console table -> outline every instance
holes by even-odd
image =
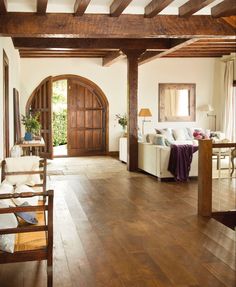
[[[39,140],[25,141],[24,138],[22,138],[19,144],[23,151],[23,155],[39,155],[39,151],[41,147],[45,147],[45,143],[43,138],[42,138]]]

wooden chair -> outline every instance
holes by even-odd
[[[10,172],[6,172],[6,162],[2,161],[2,180],[4,180],[7,176],[36,174],[40,174],[42,178],[42,183],[35,185],[42,188],[42,192],[31,192],[8,194],[0,194],[0,199],[25,198],[39,196],[44,199],[38,201],[38,205],[30,206],[20,206],[4,208],[0,208],[0,214],[20,212],[36,212],[38,223],[37,225],[29,225],[20,221],[17,228],[0,229],[0,235],[7,234],[16,234],[15,249],[14,253],[0,252],[0,264],[17,262],[36,261],[47,260],[47,287],[53,287],[53,190],[46,191],[46,159],[40,161],[40,165],[43,169],[38,171]]]

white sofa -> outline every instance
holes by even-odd
[[[170,144],[182,145],[183,144],[198,145],[198,141],[194,139],[193,135],[194,129],[186,128],[179,128],[173,129],[167,128],[169,129],[157,130],[158,134],[150,134],[144,135],[142,142],[139,142],[139,168],[155,176],[160,180],[166,178],[173,178],[174,176],[168,171],[168,167],[171,149]],[[190,177],[194,177],[198,176],[198,151],[194,152],[189,175]],[[166,146],[167,143],[170,146]]]
[[[173,176],[168,170],[168,166],[170,154],[170,147],[151,144],[152,143],[143,142],[139,142],[138,150],[139,154],[139,158],[138,167],[142,170],[155,176],[160,180],[161,180],[165,178],[173,178]],[[198,151],[196,151],[193,155],[190,172],[189,175],[190,177],[194,177],[198,176]]]

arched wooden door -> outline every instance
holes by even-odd
[[[43,138],[45,142],[45,147],[40,149],[40,156],[45,157],[49,159],[53,159],[53,155],[52,132],[52,112],[51,108],[52,96],[52,77],[47,77],[49,78],[44,79],[39,85],[33,92],[28,101],[26,107],[26,113],[30,112],[34,113],[38,112],[40,116],[39,115],[39,119],[41,124],[41,135]]]
[[[106,99],[96,87],[89,82],[82,78],[74,77],[76,78],[70,77],[68,80],[68,130],[67,134],[68,144],[68,155],[71,156],[85,155],[98,154],[102,154],[106,152],[107,116],[107,103]]]
[[[26,111],[40,112],[40,120],[42,127],[41,134],[45,141],[46,146],[42,153],[42,155],[48,158],[53,158],[52,132],[52,82],[64,79],[67,79],[68,83],[67,100],[67,138],[68,156],[94,155],[105,154],[108,150],[108,102],[105,95],[100,88],[88,79],[74,75],[62,75],[64,76],[50,77],[46,78],[35,90],[32,94],[27,103]]]

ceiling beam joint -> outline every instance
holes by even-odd
[[[174,1],[172,0],[152,0],[145,8],[145,12],[144,16],[148,18],[151,18],[157,15],[158,14],[165,8]]]
[[[224,17],[236,15],[236,1],[234,0],[224,0],[224,1],[215,6],[211,9],[211,13],[213,17]]]
[[[184,17],[188,17],[192,15],[198,11],[205,7],[214,1],[216,0],[190,0],[188,1],[180,7],[179,8],[179,16]]]
[[[48,1],[49,0],[37,0],[37,13],[40,14],[46,14],[47,7]]]
[[[115,17],[119,17],[122,13],[132,1],[133,0],[113,0],[113,1],[110,7],[110,16]]]
[[[91,0],[76,0],[74,6],[74,13],[76,16],[80,16],[84,15],[85,12]]]

